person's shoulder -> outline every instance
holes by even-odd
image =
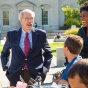
[[[80,31],[84,31],[84,29],[86,28],[82,27],[78,30]]]
[[[46,31],[42,29],[34,28],[35,31],[39,33],[46,33]]]
[[[14,33],[19,31],[19,29],[13,29],[15,30],[11,30],[6,33]]]
[[[81,56],[77,56],[73,64],[81,60],[83,58]]]
[[[15,30],[11,30],[7,32],[7,36],[12,37],[12,36],[16,36],[19,32],[20,29],[13,29]]]

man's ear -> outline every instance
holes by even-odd
[[[20,20],[20,23],[22,23],[22,19],[20,18],[19,22]]]
[[[65,47],[67,51],[69,50],[67,46]]]
[[[66,51],[69,52],[70,52],[67,46],[66,47]]]

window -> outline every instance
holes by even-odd
[[[48,11],[43,11],[43,20],[42,18],[43,22],[42,20],[42,25],[48,25]]]
[[[3,11],[3,25],[9,25],[9,11]]]

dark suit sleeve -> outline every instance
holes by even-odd
[[[9,37],[8,32],[7,34],[6,41],[4,45],[3,49],[1,53],[1,61],[3,69],[4,70],[8,69],[8,67],[6,65],[8,61],[10,52],[9,48],[10,50]]]
[[[52,60],[52,52],[50,47],[48,43],[46,34],[45,32],[44,41],[44,45],[43,49],[44,51],[43,55],[44,57],[44,61],[43,66],[47,68],[47,72],[48,71]]]

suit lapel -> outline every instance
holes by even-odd
[[[36,31],[37,30],[33,28],[32,31],[32,48],[29,52],[28,55],[31,53],[34,48],[35,45],[37,40],[38,34]],[[16,35],[15,33],[16,38],[15,41],[17,44],[19,50],[23,56],[25,56],[23,51],[22,50],[19,45],[20,44],[20,40],[22,31],[22,29],[20,28],[17,33]]]
[[[33,43],[32,48],[33,48],[36,43],[37,38],[38,34],[35,29],[34,31],[33,29],[32,34],[32,45]]]
[[[16,39],[16,41],[18,45],[19,45],[21,37],[22,29],[20,28],[17,33],[16,35],[15,33]]]
[[[31,53],[34,48],[35,45],[37,40],[38,34],[36,31],[36,29],[32,29],[32,49],[30,50],[28,55]]]
[[[24,56],[24,54],[20,46],[19,47],[21,37],[22,29],[23,28],[20,28],[15,35],[16,37],[15,42],[17,43],[18,49],[23,56]]]

